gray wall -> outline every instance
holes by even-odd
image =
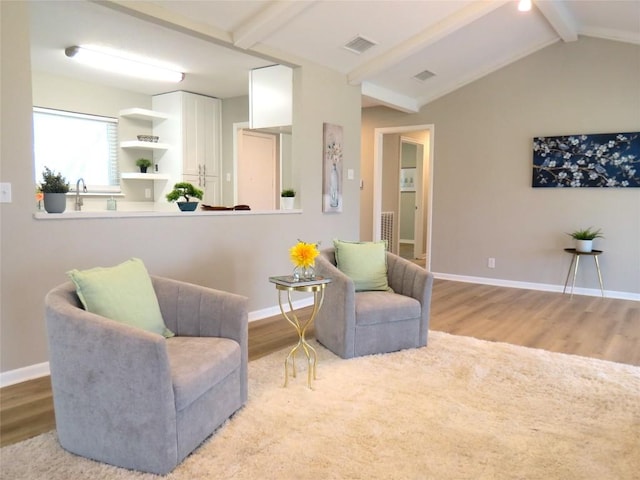
[[[373,140],[375,127],[434,124],[434,172],[432,250],[432,269],[435,273],[552,285],[564,284],[570,258],[562,249],[573,245],[565,233],[580,227],[601,227],[606,238],[596,241],[595,247],[605,250],[600,260],[606,289],[638,295],[640,290],[640,189],[545,189],[531,188],[532,137],[546,135],[640,131],[640,46],[581,37],[577,42],[554,44],[423,107],[419,113],[410,115],[379,107],[364,110],[362,120],[362,175],[365,187],[361,194],[361,238],[370,238],[372,228]],[[580,268],[577,286],[598,289],[593,263],[588,258]],[[487,257],[496,257],[496,269],[487,269]]]
[[[268,276],[291,272],[287,249],[299,238],[328,245],[332,238],[358,239],[359,191],[357,180],[344,182],[344,213],[328,215],[321,212],[322,144],[322,122],[331,122],[344,126],[344,168],[353,168],[359,178],[360,136],[360,95],[358,87],[350,87],[343,76],[317,66],[304,64],[296,73],[295,79],[293,155],[297,162],[294,173],[300,185],[299,202],[303,209],[302,214],[201,216],[67,220],[35,220],[32,215],[35,209],[33,173],[31,118],[32,105],[28,10],[25,2],[0,2],[1,28],[1,138],[0,181],[12,183],[13,203],[0,204],[1,276],[0,370],[3,372],[48,361],[43,314],[43,299],[48,290],[67,279],[65,272],[71,269],[113,265],[134,256],[142,258],[150,272],[249,296],[251,311],[277,306],[276,290],[268,281]]]
[[[233,123],[249,122],[249,96],[245,96],[223,99],[222,104],[222,153],[221,164],[222,186],[222,205],[230,206],[234,204],[234,200],[233,143]],[[230,175],[230,181],[225,180],[228,172]]]

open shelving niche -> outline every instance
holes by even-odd
[[[154,202],[159,202],[164,187],[163,183],[168,181],[172,178],[168,174],[156,173],[123,172],[120,179],[127,180],[133,180],[154,181]],[[124,109],[119,112],[120,117],[151,122],[165,120],[169,118],[167,114],[160,112],[142,108],[135,107],[133,108]],[[152,151],[164,151],[170,148],[169,144],[157,142],[159,143],[134,140],[129,140],[120,142],[120,147],[124,149],[134,149]]]

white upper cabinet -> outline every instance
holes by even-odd
[[[153,96],[153,109],[168,114],[168,119],[154,126],[154,133],[172,146],[162,156],[162,160],[159,164],[160,172],[169,174],[172,178],[169,187],[173,188],[173,182],[186,181],[205,191],[204,203],[216,205],[220,203],[220,170],[221,104],[220,99],[179,91]]]
[[[276,65],[267,67],[251,70],[250,75],[249,95],[250,115],[250,129],[288,126],[292,125],[293,72],[291,68],[280,65]]]

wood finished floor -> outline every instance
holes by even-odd
[[[523,346],[591,357],[640,366],[640,301],[611,299],[554,293],[435,280],[431,308],[431,329],[493,341],[505,342]],[[53,429],[55,425],[49,376],[0,389],[0,446],[8,445]],[[296,342],[296,333],[280,316],[249,323],[249,357],[252,361]],[[310,308],[301,310],[301,315],[309,315]]]

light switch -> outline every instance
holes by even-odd
[[[347,179],[349,180],[353,180],[354,178],[354,170],[352,169],[347,169]]]
[[[12,198],[11,183],[3,182],[1,183],[0,184],[0,203],[10,203],[12,202]]]

